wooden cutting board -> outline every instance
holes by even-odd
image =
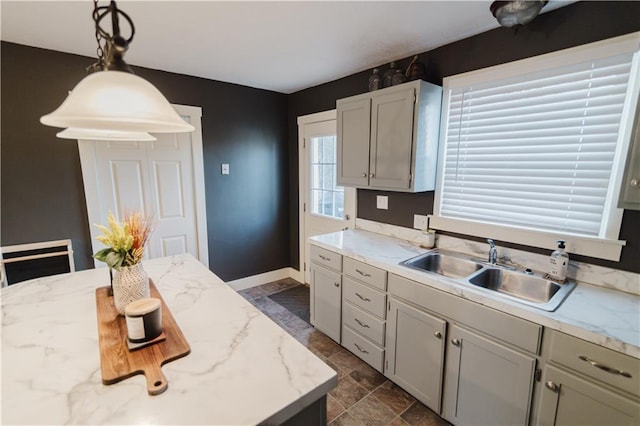
[[[117,313],[113,299],[110,295],[110,287],[96,288],[96,297],[102,381],[106,386],[138,374],[144,374],[147,381],[147,387],[149,395],[157,395],[165,391],[168,386],[168,382],[161,369],[162,365],[179,358],[186,356],[190,353],[190,346],[158,291],[154,283],[150,280],[151,297],[161,299],[163,331],[167,339],[151,345],[131,352],[127,347],[127,331],[125,317]]]

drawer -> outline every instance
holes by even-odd
[[[310,260],[315,263],[320,264],[340,272],[342,271],[342,257],[340,254],[318,247],[314,245],[310,245]]]
[[[629,392],[637,396],[640,395],[640,360],[612,350],[608,349],[569,335],[552,330],[548,330],[549,336],[549,356],[550,360],[625,391]]]
[[[342,304],[342,312],[343,324],[358,332],[380,346],[384,346],[385,322],[370,314],[358,308],[347,302]]]
[[[345,257],[343,263],[343,273],[381,290],[386,292],[387,276],[387,272],[378,268],[374,267],[353,259]]]
[[[342,346],[350,351],[377,370],[382,373],[384,350],[359,335],[348,328],[343,326],[342,342]]]
[[[508,344],[522,349],[538,355],[541,341],[542,326],[531,322],[461,298],[421,283],[416,282],[390,273],[388,287],[389,294],[419,306],[496,338]]]
[[[367,311],[383,319],[385,318],[386,298],[386,294],[385,294],[365,285],[361,284],[346,276],[343,276],[343,297],[354,305]]]

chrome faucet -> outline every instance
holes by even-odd
[[[493,265],[497,264],[497,249],[495,245],[495,242],[491,239],[487,239],[487,241],[490,247],[488,257],[488,263],[489,263]]]

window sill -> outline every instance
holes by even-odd
[[[590,257],[614,261],[620,261],[622,247],[626,245],[626,241],[611,240],[573,235],[547,232],[529,229],[504,226],[480,222],[474,222],[431,215],[429,224],[430,228],[478,237],[489,238],[512,243],[553,250],[557,246],[556,241],[560,239],[566,240],[567,252]]]

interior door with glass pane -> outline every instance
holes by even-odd
[[[337,170],[336,165],[337,142],[336,131],[336,119],[314,123],[304,124],[304,166],[305,186],[304,231],[305,235],[301,235],[301,246],[304,242],[305,281],[309,283],[309,252],[307,239],[312,236],[338,231],[347,228],[352,228],[355,221],[355,189],[342,187],[336,185]]]

